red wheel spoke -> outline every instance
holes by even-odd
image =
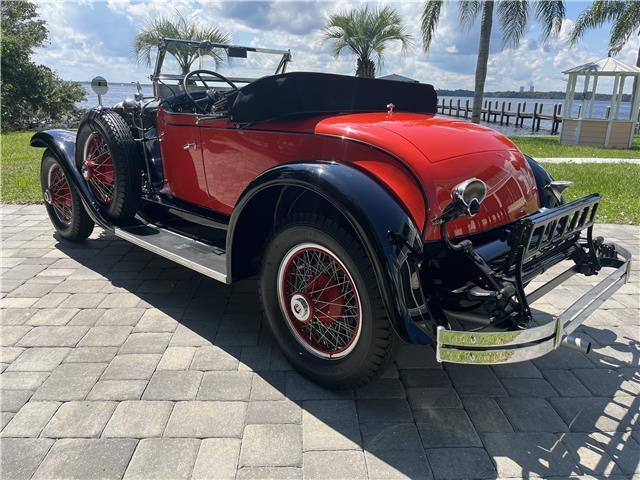
[[[93,132],[86,141],[84,153],[83,173],[88,181],[89,187],[96,198],[102,205],[109,205],[113,199],[115,179],[114,178],[114,166],[112,157],[107,143],[103,135],[97,132]]]

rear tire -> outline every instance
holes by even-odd
[[[333,388],[350,388],[362,386],[379,374],[390,358],[394,341],[394,335],[384,307],[370,260],[355,236],[333,220],[313,214],[291,216],[273,234],[265,250],[259,284],[260,293],[267,319],[278,343],[288,360],[303,374],[319,384]]]
[[[139,150],[128,125],[120,115],[112,111],[105,110],[98,112],[92,112],[82,123],[78,131],[76,145],[76,165],[83,175],[96,199],[103,209],[105,215],[116,224],[122,224],[132,219],[138,210],[141,194],[141,162]]]
[[[79,242],[84,240],[90,236],[94,227],[94,222],[86,212],[79,195],[69,182],[58,160],[48,149],[43,155],[40,174],[42,190],[48,215],[57,232],[62,238],[72,241]]]

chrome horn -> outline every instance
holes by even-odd
[[[486,184],[481,180],[476,178],[470,178],[455,186],[452,190],[452,200],[439,217],[434,222],[435,225],[440,225],[464,215],[472,217],[478,213],[485,198],[486,198],[487,190]]]

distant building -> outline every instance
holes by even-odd
[[[534,85],[532,84],[530,84],[529,88],[529,92],[532,93],[534,92]]]
[[[380,79],[398,81],[406,82],[411,83],[419,83],[419,81],[410,78],[405,76],[393,73],[391,74],[380,77],[377,77]]]
[[[522,93],[524,93],[524,86],[520,86],[519,92]]]

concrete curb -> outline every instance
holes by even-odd
[[[584,163],[609,163],[613,164],[622,163],[628,163],[640,165],[640,159],[618,158],[583,158],[579,157],[573,158],[558,157],[554,158],[546,158],[536,157],[536,160],[543,163],[575,163],[579,164]]]

